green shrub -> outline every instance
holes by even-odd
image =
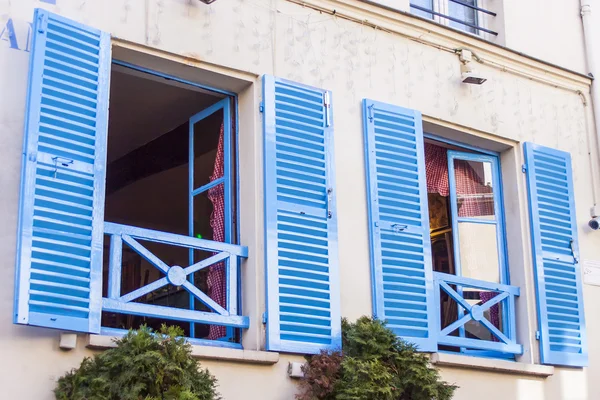
[[[91,358],[85,358],[78,369],[74,369],[59,379],[57,386],[54,392],[56,400],[216,400],[221,398],[216,391],[216,379],[206,370],[200,369],[198,363],[191,355],[191,347],[182,337],[184,332],[178,327],[163,326],[160,332],[154,332],[145,326],[136,331],[129,331],[125,337],[116,341],[117,347],[105,351]]]
[[[342,351],[326,352],[307,358],[307,363],[304,367],[305,378],[301,382],[298,400],[362,400],[366,399],[379,400],[448,400],[452,398],[456,387],[441,380],[438,371],[430,366],[428,356],[417,352],[414,346],[401,340],[381,322],[367,317],[362,317],[354,323],[342,322]]]

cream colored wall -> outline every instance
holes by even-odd
[[[519,340],[526,350],[519,361],[532,363],[539,359],[535,338],[535,296],[533,290],[524,177],[520,172],[522,160],[521,142],[530,141],[572,152],[581,251],[582,259],[600,259],[599,235],[585,230],[589,208],[594,203],[593,185],[600,186],[600,180],[590,174],[591,159],[597,171],[597,151],[588,156],[588,133],[592,127],[590,110],[582,101],[588,91],[588,81],[416,19],[352,0],[305,0],[306,5],[317,4],[325,13],[284,0],[221,0],[208,7],[197,1],[171,0],[109,0],[101,2],[58,0],[55,7],[36,0],[0,0],[0,27],[12,18],[21,50],[11,49],[8,40],[0,41],[0,184],[1,221],[0,233],[0,349],[0,385],[4,398],[50,400],[55,379],[92,352],[85,349],[82,335],[78,349],[67,353],[57,349],[57,331],[12,325],[12,312],[16,223],[28,54],[24,49],[34,6],[40,6],[113,33],[115,57],[240,93],[240,145],[241,235],[250,255],[242,270],[244,313],[250,316],[251,328],[242,339],[246,349],[261,349],[265,339],[260,317],[264,309],[262,208],[262,130],[259,110],[261,74],[272,74],[333,91],[341,280],[342,314],[351,319],[372,313],[362,124],[360,102],[366,97],[421,110],[429,130],[496,150],[502,150],[503,176],[506,195],[509,256],[512,282],[523,288],[517,312]],[[600,383],[600,344],[590,339],[590,367],[585,369],[557,369],[552,377],[545,379],[445,367],[442,376],[461,387],[455,398],[583,400],[596,398]],[[284,356],[272,367],[210,361],[204,363],[218,376],[225,399],[292,399],[295,385],[286,375],[287,362],[300,356]],[[472,48],[486,62],[478,68],[490,79],[482,86],[461,85],[459,63],[451,49],[462,46]],[[584,287],[589,338],[599,336],[600,288]],[[577,43],[568,42],[565,51],[576,51]],[[573,40],[577,35],[570,31],[563,34]]]
[[[504,32],[505,36],[502,44],[512,49],[554,64],[582,73],[587,73],[583,35],[583,28],[580,13],[580,0],[502,0],[503,4]]]

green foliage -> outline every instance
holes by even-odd
[[[414,346],[401,340],[381,322],[367,317],[362,317],[354,323],[342,322],[342,352],[325,352],[308,358],[308,363],[304,366],[305,377],[301,384],[301,393],[297,396],[297,400],[360,400],[364,399],[383,400],[451,400],[456,387],[441,380],[438,371],[429,365],[428,356],[417,352]]]
[[[116,341],[117,347],[103,352],[91,358],[85,358],[78,369],[74,369],[59,379],[55,392],[55,399],[60,400],[216,400],[221,399],[216,391],[216,379],[206,370],[200,369],[197,362],[191,355],[191,347],[182,337],[184,332],[178,327],[167,327],[163,325],[160,332],[155,332],[144,326],[136,331],[130,331],[125,337]]]

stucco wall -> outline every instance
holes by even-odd
[[[429,25],[366,5],[357,8],[342,1],[321,1],[322,7],[336,8],[341,16],[334,16],[281,0],[221,0],[208,7],[195,0],[110,0],[99,2],[76,0],[58,0],[56,7],[37,0],[0,0],[0,27],[4,27],[10,17],[18,41],[0,40],[0,181],[0,260],[0,352],[3,362],[0,366],[0,397],[14,399],[50,399],[55,379],[92,352],[84,348],[85,336],[80,336],[78,349],[70,352],[59,351],[57,331],[12,325],[15,237],[28,54],[28,26],[35,6],[41,6],[112,33],[115,40],[114,54],[134,59],[129,47],[193,66],[198,65],[245,81],[240,87],[240,187],[242,243],[249,245],[250,256],[244,270],[244,305],[253,325],[243,340],[247,349],[260,349],[264,338],[260,316],[264,310],[262,248],[262,196],[260,100],[260,75],[271,74],[332,90],[333,99],[341,277],[342,314],[351,319],[371,313],[371,293],[365,184],[364,155],[360,101],[366,97],[421,110],[430,129],[449,135],[471,134],[467,139],[504,152],[502,156],[512,281],[522,287],[518,317],[520,341],[525,345],[524,363],[537,360],[537,343],[534,338],[535,312],[529,245],[524,177],[519,171],[522,161],[521,142],[530,141],[572,152],[581,253],[583,259],[600,259],[599,235],[585,230],[589,208],[595,200],[591,184],[600,185],[598,175],[592,179],[590,168],[598,153],[588,154],[588,134],[593,126],[590,112],[576,91],[588,92],[587,81],[552,70],[540,71],[541,66],[505,52],[499,52],[453,33],[444,39]],[[444,377],[460,386],[456,399],[567,399],[574,400],[595,399],[600,387],[600,345],[592,339],[600,334],[600,321],[595,317],[600,307],[600,287],[584,286],[591,367],[584,369],[558,369],[547,379],[486,372],[474,369],[443,368]],[[287,361],[303,359],[298,356],[283,356],[275,366],[259,366],[211,361],[202,363],[218,376],[225,399],[292,399],[294,384],[286,375]],[[461,85],[459,63],[455,54],[418,41],[438,42],[440,47],[472,46],[488,62],[477,67],[489,78],[483,86]],[[359,15],[385,30],[354,22],[342,15]],[[187,67],[186,73],[202,81],[202,72]],[[569,42],[564,45],[567,52],[580,45]],[[495,65],[509,63],[505,71]],[[561,62],[563,55],[551,54]],[[565,35],[578,36],[571,29]]]
[[[503,44],[510,48],[554,64],[582,73],[586,73],[586,62],[583,38],[583,28],[580,13],[580,0],[502,0],[503,6],[504,31],[505,35]]]

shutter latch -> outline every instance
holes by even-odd
[[[575,264],[577,264],[579,260],[578,259],[578,254],[577,256],[575,249],[574,240],[572,237],[570,240],[570,248],[574,261]]]
[[[406,230],[408,227],[407,225],[399,224],[394,224],[390,226],[395,233],[400,233]]]
[[[74,162],[72,159],[68,159],[63,157],[55,156],[57,157],[52,157],[52,161],[53,160],[55,165],[54,174],[54,178],[58,177],[57,176],[58,169],[59,165],[62,167],[70,167]]]

